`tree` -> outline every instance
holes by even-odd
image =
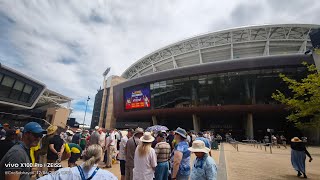
[[[290,110],[291,114],[287,117],[288,121],[293,122],[297,128],[301,129],[320,128],[320,74],[316,69],[315,65],[309,65],[305,62],[302,64],[307,67],[308,71],[308,76],[298,81],[290,78],[283,74],[279,75],[282,80],[288,85],[288,89],[291,91],[290,95],[286,94],[277,90],[272,94],[272,98],[286,105]]]

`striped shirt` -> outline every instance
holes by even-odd
[[[170,152],[171,148],[169,144],[166,142],[160,142],[156,144],[155,149],[154,147],[157,157],[157,162],[165,162],[169,160],[170,156]]]

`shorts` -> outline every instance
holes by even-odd
[[[126,164],[125,160],[120,160],[120,171],[122,176],[126,175],[125,174],[125,162]]]
[[[74,163],[80,158],[81,154],[79,153],[71,153],[71,157],[69,158],[68,163]]]

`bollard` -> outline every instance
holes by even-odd
[[[265,146],[265,152],[266,150],[266,144]]]
[[[262,144],[260,142],[260,148],[262,151]]]
[[[272,147],[270,145],[270,152],[272,155]]]
[[[237,151],[239,151],[238,148],[238,143],[237,146]]]

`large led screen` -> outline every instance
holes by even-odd
[[[150,88],[145,86],[141,87],[135,87],[127,89],[125,89],[124,97],[125,99],[125,110],[139,109],[150,108]]]

